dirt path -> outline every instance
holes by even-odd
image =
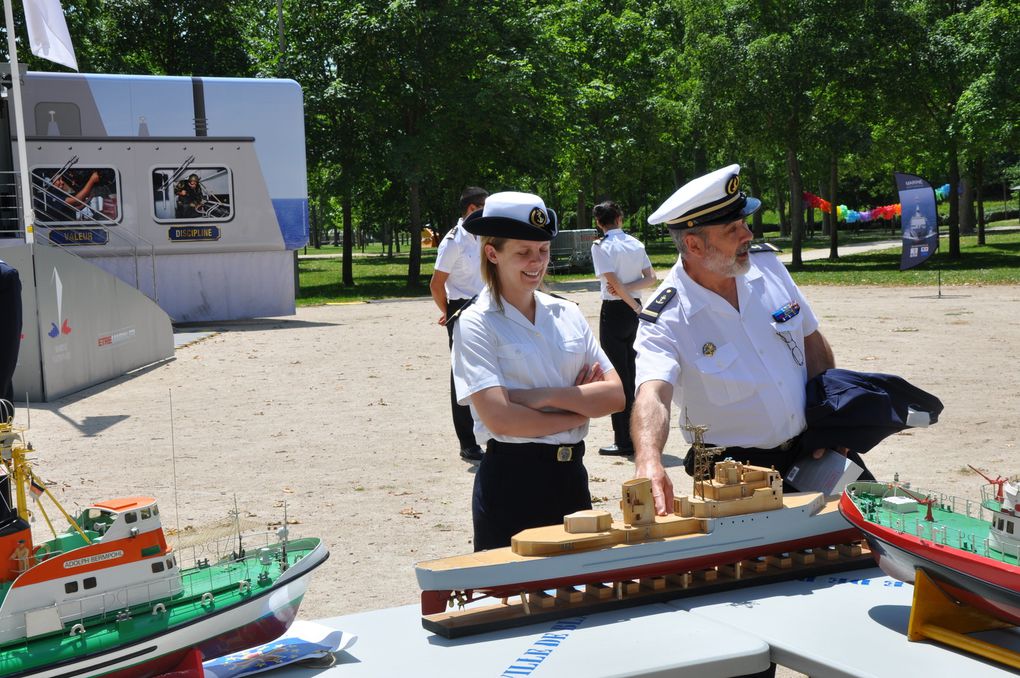
[[[175,361],[53,403],[33,408],[30,437],[38,451],[41,472],[70,506],[97,498],[144,493],[159,497],[167,524],[175,525],[174,496],[178,497],[181,525],[201,525],[228,515],[235,493],[242,512],[265,522],[281,519],[284,500],[290,516],[301,521],[292,531],[324,537],[333,555],[316,576],[303,608],[305,617],[328,616],[416,602],[418,595],[412,565],[418,560],[471,551],[469,503],[474,467],[459,460],[448,409],[448,357],[445,330],[434,324],[437,313],[428,298],[407,301],[304,308],[295,317],[233,325],[214,336],[179,350]],[[976,497],[980,479],[966,469],[967,462],[995,473],[1016,473],[1020,386],[1011,352],[1020,344],[1020,287],[949,288],[939,300],[926,288],[805,288],[843,368],[897,373],[941,397],[947,408],[936,427],[895,435],[866,457],[879,478],[898,473],[916,485]],[[586,456],[593,494],[608,508],[614,508],[620,484],[633,474],[629,461]],[[570,294],[597,328],[598,294],[586,291]],[[611,440],[609,418],[593,422],[589,442],[594,448]],[[670,438],[668,463],[677,463],[684,447],[675,429]],[[175,464],[171,457],[170,393],[173,403]],[[688,483],[678,469],[672,476],[684,488]]]

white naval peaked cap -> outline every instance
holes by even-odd
[[[558,222],[556,213],[545,206],[544,202],[539,196],[528,193],[508,191],[489,195],[483,208],[473,212],[463,221],[462,226],[470,233],[476,235],[535,241],[549,241],[558,233]]]
[[[670,229],[683,229],[712,224],[726,223],[751,214],[760,209],[761,203],[757,198],[749,197],[740,190],[740,164],[732,164],[690,181],[675,192],[647,219],[650,224],[666,223]]]

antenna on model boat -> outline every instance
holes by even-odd
[[[240,514],[237,504],[237,497],[235,492],[233,496],[234,504],[234,508],[230,515],[234,518],[236,533],[237,534],[238,548],[237,559],[243,558],[245,553],[242,541],[242,534],[239,516]]]
[[[695,496],[705,499],[704,482],[710,478],[710,471],[712,464],[712,458],[722,453],[723,448],[715,447],[705,447],[704,433],[708,430],[707,426],[700,425],[696,426],[690,421],[685,412],[685,423],[683,428],[690,433],[693,439],[692,448],[694,455],[693,482]]]
[[[177,486],[176,463],[173,409],[172,398],[172,388],[168,389],[169,405],[170,427],[172,474],[176,529],[177,534],[181,535],[179,504]]]
[[[284,499],[284,516],[283,525],[277,532],[278,537],[280,538],[281,546],[281,572],[288,570],[287,549],[287,538],[289,530],[287,526],[288,524],[287,503]]]

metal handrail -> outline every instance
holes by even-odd
[[[84,229],[103,231],[107,238],[130,250],[134,266],[134,277],[133,286],[142,292],[139,265],[139,258],[146,255],[149,259],[152,273],[152,299],[158,303],[158,282],[155,245],[139,234],[111,224],[110,220],[101,220],[82,215],[74,225],[51,225],[37,221],[34,225],[37,232],[69,232]],[[15,171],[0,172],[0,233],[12,234],[16,237],[25,239],[25,232],[22,226],[25,217],[21,208],[24,203]],[[48,238],[36,238],[37,243],[59,248],[77,257],[82,258],[76,248],[55,242]],[[37,192],[38,188],[33,182],[33,203],[35,207],[44,198]],[[66,197],[72,194],[49,184],[48,190]],[[14,205],[6,204],[8,195],[14,197]],[[4,214],[12,210],[14,214]],[[34,175],[32,179],[40,179]]]

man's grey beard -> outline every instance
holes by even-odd
[[[707,269],[716,274],[726,277],[734,277],[745,274],[750,270],[750,259],[741,262],[736,259],[736,257],[730,258],[724,255],[714,246],[708,245],[707,254],[705,260],[705,265]]]

